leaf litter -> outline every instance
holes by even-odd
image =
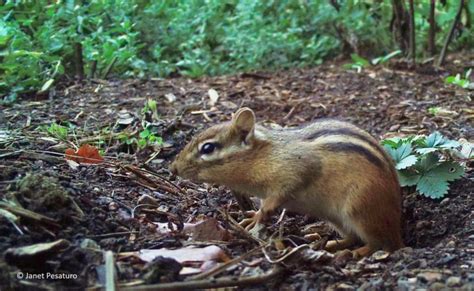
[[[468,270],[473,267],[471,250],[473,195],[472,161],[466,160],[468,170],[463,179],[454,182],[448,195],[440,202],[424,198],[409,188],[404,191],[404,240],[407,247],[390,255],[378,252],[357,262],[344,254],[332,255],[320,250],[321,246],[304,239],[306,225],[316,225],[317,240],[333,239],[338,236],[326,225],[312,218],[289,214],[279,222],[276,215],[267,226],[270,237],[264,241],[254,239],[234,223],[244,217],[230,192],[224,188],[197,184],[172,177],[166,168],[174,156],[196,132],[212,124],[228,120],[238,106],[252,106],[260,120],[269,125],[294,126],[322,117],[338,117],[356,123],[378,137],[408,134],[428,134],[438,130],[444,135],[471,144],[474,136],[473,115],[468,106],[473,97],[471,92],[457,89],[443,83],[444,72],[428,74],[391,67],[377,67],[366,74],[346,71],[336,62],[311,69],[301,69],[271,73],[252,73],[230,76],[194,79],[151,80],[147,82],[100,82],[100,89],[94,84],[77,85],[58,91],[56,98],[38,103],[23,100],[11,107],[1,107],[0,131],[5,132],[28,125],[22,132],[23,136],[1,141],[0,186],[1,198],[13,200],[12,193],[19,191],[16,181],[34,169],[41,175],[54,177],[53,184],[60,185],[76,205],[61,211],[36,207],[29,201],[20,199],[20,205],[8,203],[0,204],[4,214],[0,218],[10,221],[0,226],[5,235],[0,242],[0,250],[14,252],[16,248],[66,239],[69,248],[56,250],[38,266],[21,267],[1,262],[3,272],[57,270],[57,262],[66,272],[83,274],[97,284],[105,284],[101,277],[101,266],[106,267],[100,252],[111,250],[117,255],[117,281],[125,288],[131,284],[180,284],[171,286],[220,286],[253,286],[288,289],[309,288],[329,289],[382,288],[426,288],[438,286],[465,287],[472,281]],[[131,126],[137,120],[146,98],[156,99],[160,122],[156,132],[167,145],[156,156],[154,150],[145,149],[135,153],[122,152],[117,141],[95,139],[91,146],[103,148],[114,159],[91,167],[77,166],[74,170],[61,160],[47,159],[33,153],[41,151],[46,152],[57,139],[45,140],[46,136],[34,130],[35,126],[47,123],[59,116],[64,120],[73,120],[85,130],[79,139],[91,139],[84,134],[117,124],[117,112],[128,112],[118,118],[122,126]],[[89,286],[84,276],[75,281],[51,282],[36,282],[45,286]],[[163,162],[141,167],[150,157]],[[26,282],[10,279],[8,284],[23,286]],[[68,152],[85,160],[91,156]],[[189,268],[195,275],[191,278],[183,268]],[[139,256],[142,252],[151,255],[145,260]],[[465,145],[463,152],[470,156],[469,146]],[[36,111],[33,116],[29,110],[33,105]],[[97,264],[98,268],[89,268],[89,264]],[[205,255],[206,248],[214,251]]]

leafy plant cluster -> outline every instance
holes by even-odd
[[[473,69],[468,69],[464,75],[465,76],[461,76],[461,74],[456,74],[456,76],[449,76],[445,78],[445,83],[448,84],[453,84],[466,89],[468,88],[470,89],[474,89],[474,83],[470,81],[470,77],[472,70]]]
[[[472,145],[467,155],[459,150],[461,146],[459,142],[447,139],[438,132],[434,132],[428,136],[412,136],[404,138],[392,138],[383,140],[382,143],[385,149],[393,159],[395,161],[401,186],[416,186],[416,190],[423,195],[435,199],[445,197],[449,189],[449,183],[459,178],[464,174],[465,168],[459,161],[461,159],[468,159],[473,158]]]
[[[13,101],[19,93],[46,91],[60,78],[80,75],[105,78],[111,74],[124,77],[163,76],[179,74],[195,77],[205,74],[215,75],[257,69],[286,68],[318,64],[325,58],[341,52],[348,43],[353,47],[379,55],[392,51],[396,48],[389,29],[392,18],[392,7],[390,1],[347,0],[343,1],[310,1],[292,0],[272,1],[236,0],[189,0],[167,1],[145,0],[102,0],[24,1],[6,0],[0,7],[0,97],[6,97],[4,101]],[[437,5],[437,21],[440,31],[436,40],[439,46],[456,12],[456,1],[448,1],[445,5]],[[429,27],[427,19],[430,0],[417,1],[416,26],[420,39],[424,39]],[[473,40],[464,33],[457,37],[456,46],[472,44]],[[474,12],[474,1],[469,1],[469,10]]]
[[[118,139],[128,147],[132,151],[141,150],[147,147],[159,147],[163,144],[163,140],[161,136],[157,135],[154,124],[154,121],[158,121],[159,117],[157,109],[157,102],[152,99],[148,99],[145,103],[141,111],[142,117],[141,126],[141,130],[138,131],[138,134],[131,134],[126,131],[122,131],[118,136]]]
[[[123,150],[134,152],[148,148],[154,148],[157,152],[163,144],[163,139],[158,133],[153,123],[159,119],[157,108],[157,102],[149,98],[145,103],[141,111],[142,117],[140,127],[130,130],[129,125],[132,125],[132,121],[126,128],[120,128],[116,126],[112,128],[105,128],[100,131],[100,133],[95,133],[101,138],[98,138],[97,146],[102,146],[113,141],[118,141],[121,145]],[[39,126],[38,130],[54,138],[63,142],[68,142],[77,141],[77,133],[75,125],[67,121],[62,124],[54,122],[48,125]],[[115,130],[119,132],[114,133]]]
[[[374,66],[388,62],[390,59],[402,53],[400,49],[383,56],[375,58],[370,61],[366,59],[355,53],[351,54],[352,63],[348,63],[343,66],[344,68],[349,69],[353,69],[357,71],[359,73],[361,72],[363,68],[369,67],[370,65],[374,65]]]

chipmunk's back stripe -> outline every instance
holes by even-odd
[[[329,143],[325,143],[321,146],[327,150],[337,152],[353,152],[363,156],[370,162],[378,167],[383,168],[385,164],[383,160],[381,160],[378,156],[374,155],[371,151],[364,147],[364,146],[353,143],[347,142],[333,142]]]
[[[376,150],[385,158],[387,159],[388,157],[386,153],[378,144],[375,140],[364,134],[349,128],[341,128],[337,129],[326,129],[318,131],[315,132],[306,137],[305,139],[310,140],[314,140],[318,138],[323,136],[336,135],[340,135],[353,137],[365,142],[370,145]]]

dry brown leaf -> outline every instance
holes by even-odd
[[[103,162],[103,158],[96,147],[86,144],[84,144],[79,148],[77,152],[70,148],[66,149],[65,154],[66,160],[72,160],[78,163],[94,164],[98,164]]]

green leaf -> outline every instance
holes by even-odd
[[[459,163],[451,161],[445,161],[441,163],[438,166],[433,168],[427,173],[423,176],[430,176],[449,181],[453,181],[460,178],[464,173],[464,167],[459,164]]]
[[[363,58],[357,54],[353,53],[352,55],[351,53],[351,58],[355,63],[360,65],[364,67],[369,66],[370,64],[368,60],[364,58]]]
[[[450,161],[445,161],[431,168],[421,176],[418,182],[417,186],[417,190],[425,196],[435,199],[443,197],[447,193],[449,188],[448,181],[453,181],[460,178],[464,173],[464,168],[458,163]]]
[[[431,153],[440,149],[453,149],[460,146],[460,143],[456,141],[447,139],[440,134],[442,133],[436,132],[431,133],[426,139],[424,143],[420,144],[419,148],[416,149],[416,152],[423,154]]]
[[[382,143],[382,145],[388,145],[392,147],[393,148],[398,148],[403,142],[402,138],[398,137],[391,137],[393,138],[388,138],[383,140]]]
[[[140,132],[139,136],[141,137],[139,138],[146,139],[151,133],[148,129],[144,129],[144,130]]]
[[[54,80],[55,79],[50,79],[44,83],[39,92],[40,93],[47,91],[51,86],[53,84]]]
[[[429,147],[436,147],[437,145],[442,143],[444,138],[443,137],[440,133],[436,131],[429,135],[426,140],[426,146]]]
[[[416,149],[416,152],[423,155],[426,154],[434,152],[440,149],[438,148],[418,148],[420,149]]]
[[[159,136],[158,138],[157,136],[155,143],[158,145],[162,145],[163,144],[163,140],[161,136]]]
[[[401,171],[397,171],[399,179],[400,184],[402,187],[409,186],[413,186],[417,184],[421,176],[421,175],[415,172],[406,170],[399,170]]]
[[[141,149],[145,148],[147,144],[147,140],[145,139],[139,139],[137,143],[138,147]]]
[[[402,53],[402,51],[401,50],[397,50],[395,51],[394,51],[383,57],[383,61],[387,61],[392,58]]]
[[[415,155],[410,155],[405,157],[396,164],[396,169],[399,170],[405,169],[417,163],[418,159]]]
[[[449,76],[445,78],[445,83],[449,84],[453,84],[455,81],[455,77],[453,76]]]
[[[399,170],[405,169],[416,164],[418,160],[417,156],[411,154],[412,152],[412,147],[410,143],[403,143],[397,148],[393,148],[388,144],[384,145],[384,148],[394,160],[396,164],[396,169]],[[388,143],[394,143],[394,141],[388,141]],[[398,146],[399,144],[400,143],[395,144]]]
[[[434,167],[437,166],[439,160],[438,156],[432,153],[430,153],[421,157],[417,164],[416,163],[415,167],[419,172],[424,173],[430,170]]]
[[[416,188],[418,192],[419,192],[426,197],[428,197],[434,199],[442,198],[448,191],[449,188],[448,183],[446,180],[441,180],[434,177],[428,176],[422,176],[419,180]]]
[[[472,68],[471,68],[466,72],[465,77],[466,78],[464,79],[469,80],[470,76],[472,72]]]

